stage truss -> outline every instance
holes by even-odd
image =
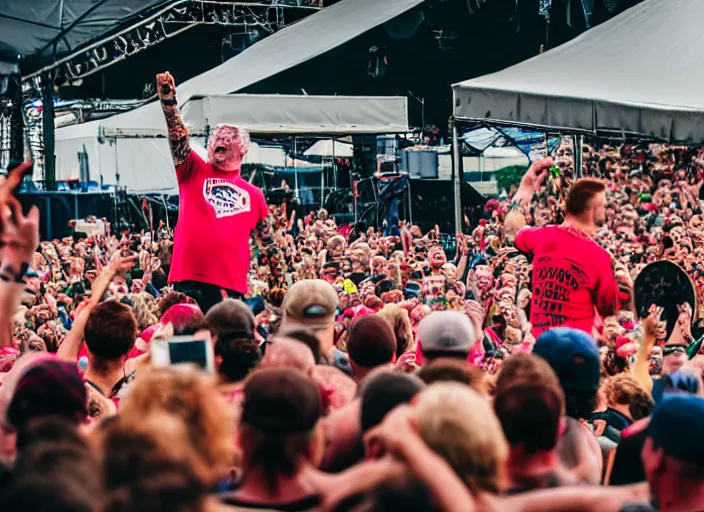
[[[303,1],[262,0],[253,2],[200,0],[179,0],[143,18],[128,26],[61,59],[54,63],[24,77],[25,89],[34,88],[38,91],[42,77],[48,77],[56,86],[71,84],[194,27],[201,25],[216,25],[242,27],[246,29],[256,29],[272,33],[284,26],[284,13],[286,9],[301,9],[316,10],[320,8],[310,5],[301,5]]]

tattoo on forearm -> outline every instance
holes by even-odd
[[[169,142],[175,166],[179,166],[183,164],[191,151],[188,131],[182,119],[177,105],[166,105],[162,104],[162,109],[165,116],[167,125]]]

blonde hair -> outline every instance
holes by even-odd
[[[505,465],[508,455],[508,445],[499,422],[487,400],[466,385],[455,383],[436,383],[421,391],[414,401],[413,414],[421,436],[428,445],[446,460],[475,496],[482,492],[499,493],[505,472]]]
[[[641,384],[634,378],[630,374],[622,373],[607,378],[602,385],[605,399],[608,405],[628,405],[635,400],[642,396],[649,394]]]
[[[155,414],[162,415],[167,414],[182,421],[187,429],[187,437],[197,456],[193,464],[195,473],[205,485],[212,486],[226,478],[229,469],[235,459],[236,451],[234,440],[235,426],[233,414],[218,392],[215,380],[193,368],[165,369],[147,368],[139,372],[128,394],[122,401],[118,417],[121,424],[137,428],[144,423],[145,419]]]
[[[142,292],[137,294],[130,294],[129,298],[132,302],[132,310],[140,331],[141,331],[157,323],[159,319],[153,313],[145,296],[143,295],[147,292]]]
[[[391,327],[395,335],[397,350],[397,357],[406,352],[415,350],[415,345],[414,338],[408,311],[394,303],[390,303],[385,305],[377,314],[385,320]]]

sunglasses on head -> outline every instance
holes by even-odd
[[[663,349],[663,356],[671,355],[676,354],[686,353],[687,347],[683,345],[675,345],[673,346],[665,346]]]

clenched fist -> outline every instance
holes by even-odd
[[[173,76],[169,72],[165,72],[156,75],[157,89],[158,95],[160,99],[174,99],[176,92],[175,82]]]

